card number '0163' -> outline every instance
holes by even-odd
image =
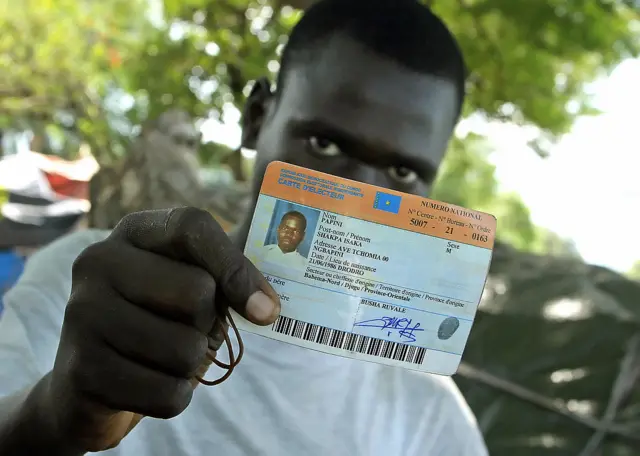
[[[486,242],[488,241],[488,237],[486,234],[472,233],[472,239],[478,241],[482,242]]]

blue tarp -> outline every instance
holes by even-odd
[[[4,294],[17,280],[23,271],[24,265],[24,260],[13,252],[11,251],[0,251],[0,314],[2,313],[3,307],[2,298]]]

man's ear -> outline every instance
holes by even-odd
[[[241,120],[242,132],[242,147],[255,150],[258,137],[265,120],[270,104],[273,98],[270,81],[265,77],[256,80],[244,106]]]

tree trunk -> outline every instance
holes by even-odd
[[[160,209],[183,206],[196,206],[211,212],[221,225],[228,230],[238,223],[245,214],[248,201],[248,186],[241,184],[207,187],[201,179],[195,138],[200,137],[190,117],[179,111],[168,111],[146,127],[128,151],[126,158],[114,166],[101,169],[91,182],[92,209],[90,216],[90,226],[102,229],[111,229],[127,214],[143,210]]]

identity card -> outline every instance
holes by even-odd
[[[272,326],[260,327],[238,317],[238,326],[245,331],[326,353],[444,375],[456,373],[482,295],[491,260],[497,220],[491,215],[436,201],[338,177],[280,162],[273,162],[267,167],[244,253],[260,270],[280,296],[282,306],[280,318]]]

